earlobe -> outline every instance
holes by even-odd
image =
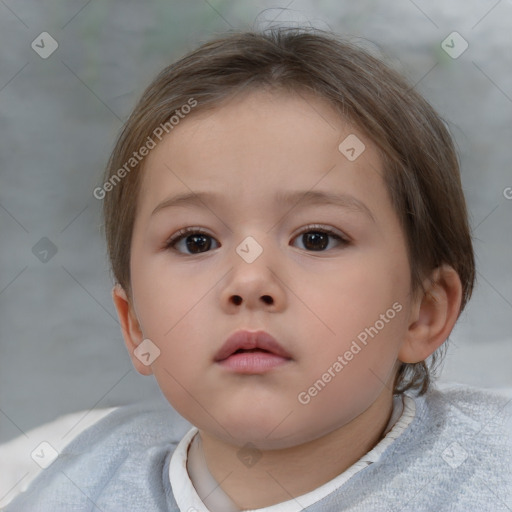
[[[425,360],[446,340],[452,330],[459,315],[462,296],[462,284],[456,271],[448,265],[444,265],[435,269],[429,278],[424,281],[424,291],[415,302],[411,310],[411,318],[407,333],[398,355],[398,359],[405,363],[415,363]]]
[[[122,334],[126,347],[136,370],[143,375],[152,375],[151,367],[145,365],[134,355],[134,351],[144,338],[138,319],[132,305],[129,300],[125,291],[118,283],[112,288],[112,298],[120,321]]]

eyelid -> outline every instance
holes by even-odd
[[[333,235],[338,237],[345,242],[349,243],[351,240],[351,238],[343,232],[339,230],[327,225],[317,224],[310,224],[303,227],[293,235],[294,238],[301,234],[305,233],[305,232],[317,230],[325,232],[328,234]]]
[[[178,231],[174,233],[164,242],[164,247],[168,247],[172,244],[178,241],[185,235],[189,233],[198,233],[206,235],[216,238],[204,229],[198,226],[190,226],[183,228],[179,229]]]
[[[304,226],[298,231],[293,234],[294,237],[306,231],[315,229],[319,229],[327,232],[331,234],[335,234],[343,238],[348,240],[349,237],[342,232],[338,230],[332,228],[332,227],[320,224],[309,224]],[[188,226],[190,227],[183,228],[179,230],[169,237],[166,241],[166,243],[172,242],[178,240],[182,236],[190,232],[197,233],[205,234],[214,237],[204,229],[198,226]]]

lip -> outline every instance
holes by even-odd
[[[241,373],[260,373],[281,365],[292,359],[290,354],[268,333],[264,331],[255,331],[239,330],[232,334],[225,342],[214,357],[214,361],[226,367]],[[246,350],[260,349],[254,352],[245,352],[235,353],[239,349]]]

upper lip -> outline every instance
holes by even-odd
[[[255,331],[239,330],[232,334],[225,342],[216,354],[214,360],[217,362],[226,359],[239,349],[261,349],[275,354],[285,358],[291,359],[290,355],[271,335],[264,331]]]

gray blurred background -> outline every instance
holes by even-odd
[[[62,414],[134,402],[160,393],[153,379],[135,373],[125,349],[110,293],[111,283],[101,231],[101,202],[92,197],[116,137],[139,95],[160,69],[204,41],[233,28],[258,29],[273,24],[302,24],[335,31],[380,51],[395,68],[402,72],[444,117],[460,151],[463,184],[470,211],[478,268],[478,281],[474,296],[452,335],[441,379],[485,387],[512,387],[512,222],[512,111],[512,2],[508,0],[431,0],[287,1],[193,1],[0,0],[0,259],[0,443]],[[49,57],[52,41],[41,33],[47,31],[59,46]],[[450,38],[440,45],[454,30],[461,35]],[[468,49],[454,59],[467,41]]]

